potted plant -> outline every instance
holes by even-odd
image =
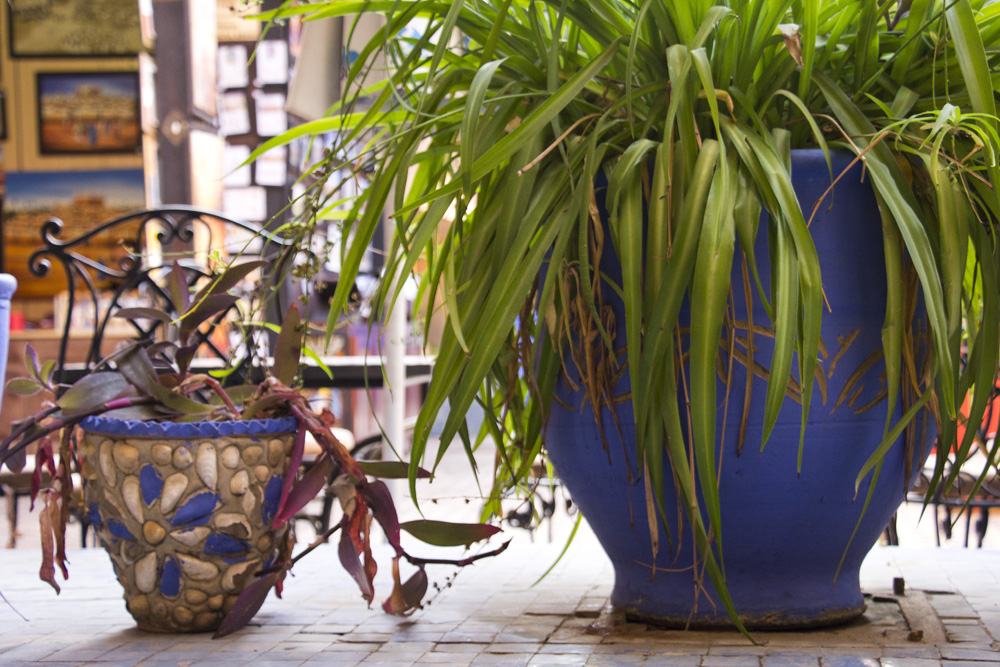
[[[857,569],[933,445],[967,457],[972,438],[956,441],[956,407],[971,395],[971,420],[980,420],[998,364],[999,142],[994,91],[1000,35],[1000,5],[974,0],[842,3],[829,0],[697,2],[541,2],[511,1],[360,3],[333,0],[281,8],[262,18],[345,19],[350,65],[344,97],[326,116],[262,145],[260,152],[305,135],[334,131],[300,233],[316,234],[329,206],[343,196],[325,176],[349,168],[371,182],[351,201],[342,226],[342,273],[330,313],[338,312],[383,211],[389,209],[396,234],[385,276],[415,275],[425,313],[445,310],[447,319],[431,383],[413,438],[411,486],[437,412],[451,406],[440,444],[479,442],[465,430],[464,414],[475,401],[487,408],[482,434],[499,443],[490,509],[510,487],[529,487],[531,466],[546,453],[616,565],[612,602],[634,616],[663,622],[796,627],[843,621],[863,611]],[[352,15],[364,10],[384,14],[384,27],[365,43],[354,40]],[[378,297],[384,309],[398,301],[401,282],[386,280]],[[953,481],[940,456],[934,486]]]
[[[42,577],[58,591],[56,568],[68,577],[64,538],[69,513],[79,509],[108,552],[125,593],[126,605],[140,629],[159,632],[216,631],[216,637],[228,634],[248,624],[273,587],[278,590],[293,564],[340,530],[338,558],[370,602],[377,565],[371,549],[372,519],[382,527],[394,551],[392,566],[394,587],[382,607],[389,613],[406,615],[418,608],[427,588],[425,566],[431,562],[471,563],[487,554],[456,560],[426,560],[405,552],[400,539],[402,529],[440,546],[469,544],[497,533],[495,526],[424,521],[399,523],[387,485],[375,477],[398,477],[407,464],[387,462],[358,463],[334,435],[332,413],[312,410],[305,394],[295,388],[305,332],[295,304],[287,311],[273,347],[274,362],[261,384],[223,386],[217,378],[231,378],[236,366],[198,373],[192,365],[199,348],[197,332],[238,302],[231,290],[266,263],[260,260],[226,265],[193,295],[183,268],[175,261],[163,291],[170,294],[174,316],[153,308],[122,308],[115,316],[176,325],[177,341],[157,341],[150,334],[124,345],[67,388],[54,381],[55,362],[40,364],[31,347],[26,353],[29,377],[11,381],[8,390],[28,394],[46,390],[55,397],[40,412],[16,423],[12,433],[0,445],[0,462],[17,472],[24,466],[28,445],[36,445],[32,498],[41,493]],[[297,555],[288,522],[337,474],[334,487],[344,509],[342,520]],[[302,466],[307,432],[319,443],[322,452],[309,466]],[[417,569],[404,584],[399,571],[403,559]],[[42,490],[42,471],[48,471],[52,484]]]

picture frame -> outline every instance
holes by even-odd
[[[118,153],[141,154],[142,146],[139,73],[134,71],[78,71],[40,72],[36,74],[38,141],[38,155],[92,155]]]
[[[135,55],[144,49],[139,7],[137,0],[115,0],[95,4],[90,0],[61,0],[57,2],[40,2],[36,0],[7,0],[9,49],[11,57],[118,57]]]

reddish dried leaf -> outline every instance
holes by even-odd
[[[58,595],[60,588],[55,579],[54,558],[54,540],[50,514],[48,510],[48,494],[43,494],[45,507],[39,514],[40,542],[42,557],[42,562],[39,573],[40,580],[49,583],[55,590]]]
[[[247,625],[261,607],[270,591],[284,574],[284,570],[279,570],[255,579],[249,584],[239,596],[213,636],[213,639],[225,636],[242,628]]]
[[[391,595],[383,602],[382,607],[384,611],[390,614],[401,616],[408,616],[418,609],[428,587],[428,581],[425,570],[422,565],[404,584],[400,584],[399,565],[400,558],[396,556],[393,560],[393,574],[394,586]]]
[[[354,579],[358,585],[364,599],[370,601],[373,595],[373,589],[367,577],[358,555],[358,551],[355,547],[354,541],[346,525],[341,532],[341,537],[338,552],[341,563],[345,569]],[[347,524],[347,517],[344,517],[344,524]]]
[[[54,549],[54,564],[59,566],[60,571],[64,580],[68,579],[68,572],[65,549],[65,531],[68,518],[68,510],[62,497],[53,495],[43,512],[48,512],[50,516],[50,525],[53,533]]]
[[[402,586],[403,597],[409,607],[415,610],[420,606],[428,587],[428,578],[426,572],[423,567],[420,567]]]

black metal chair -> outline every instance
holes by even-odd
[[[170,207],[134,212],[102,224],[72,239],[59,239],[64,224],[57,218],[49,219],[41,228],[42,246],[29,257],[29,271],[38,278],[47,278],[54,264],[63,269],[67,292],[61,327],[62,336],[57,361],[60,382],[68,379],[70,372],[81,372],[67,366],[67,346],[72,328],[79,328],[74,316],[85,305],[89,315],[86,329],[93,334],[82,370],[89,370],[102,359],[101,345],[112,323],[130,327],[135,337],[169,339],[164,322],[115,319],[115,313],[124,306],[140,304],[174,314],[167,279],[173,260],[177,260],[184,269],[189,286],[196,287],[210,278],[219,260],[211,254],[222,247],[224,254],[283,263],[270,266],[264,277],[276,288],[292,257],[284,251],[292,242],[252,223],[229,218],[218,212],[183,206]],[[87,245],[100,237],[115,238],[122,251],[115,263],[95,259],[87,253]],[[213,318],[213,327],[198,332],[198,343],[222,360],[229,356],[211,337],[212,328],[230,317],[231,309]],[[281,290],[277,289],[272,310],[262,316],[269,321],[279,321],[282,307]],[[232,307],[252,311],[261,305],[250,301],[255,293],[248,285],[244,290],[248,298]],[[234,231],[237,237],[236,243],[225,241]],[[197,238],[201,247],[193,247]],[[225,238],[217,241],[220,232]]]
[[[257,318],[280,323],[282,300],[281,277],[288,274],[294,253],[284,252],[292,242],[252,223],[229,218],[222,213],[185,206],[173,206],[130,213],[107,222],[71,239],[60,238],[64,225],[58,218],[51,218],[41,226],[41,247],[30,256],[28,268],[34,277],[51,280],[54,266],[61,267],[67,291],[56,323],[61,332],[54,378],[61,383],[71,382],[92,369],[102,360],[102,344],[114,329],[128,328],[131,337],[170,340],[171,334],[162,321],[150,319],[145,321],[114,318],[122,307],[139,305],[156,308],[176,316],[169,294],[168,274],[175,259],[182,265],[189,287],[197,287],[209,280],[223,255],[270,261],[262,280],[270,281],[275,299]],[[196,334],[203,350],[228,361],[231,353],[219,342],[217,328],[231,317],[233,309],[243,309],[242,317],[266,307],[254,300],[263,291],[255,289],[257,282],[242,287],[246,298],[213,318],[211,327],[203,328]],[[30,472],[12,473],[6,469],[0,473],[0,489],[8,498],[12,539],[16,534],[17,500],[30,492]],[[84,330],[91,339],[83,362],[68,363],[67,351],[71,333],[81,334],[80,312],[86,314]],[[247,350],[241,370],[228,381],[239,382],[252,373],[254,350]],[[92,251],[100,238],[106,251],[112,238],[116,255],[113,262]],[[87,524],[81,513],[76,513],[82,524],[85,545]]]
[[[1000,419],[1000,377],[997,377],[991,392],[987,409],[983,420],[976,428],[974,447],[978,448],[978,456],[968,461],[958,473],[952,487],[946,491],[938,488],[930,499],[926,499],[933,467],[921,472],[907,495],[907,502],[926,503],[933,512],[936,544],[940,547],[943,533],[945,540],[951,540],[957,519],[953,520],[954,513],[964,510],[964,546],[968,547],[974,530],[977,549],[981,548],[988,529],[991,509],[1000,508],[1000,477],[996,473],[997,424]],[[887,542],[892,545],[899,545],[894,516],[886,530]],[[976,489],[976,483],[980,476],[984,476],[982,484]],[[947,470],[951,470],[952,466],[950,458],[945,464]]]

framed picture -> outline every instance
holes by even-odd
[[[27,298],[50,297],[67,287],[56,271],[51,279],[41,280],[28,271],[28,259],[41,243],[40,228],[49,217],[58,217],[65,223],[61,238],[72,238],[126,213],[144,208],[146,203],[144,173],[140,168],[91,171],[14,172],[6,174],[7,190],[2,222],[5,268],[18,279],[18,296]],[[84,252],[88,256],[103,262],[114,262],[126,252],[118,242],[124,232],[119,228],[113,233],[99,234],[89,241]]]
[[[13,57],[36,57],[45,56],[68,57],[75,56],[90,57],[134,55],[142,49],[139,4],[134,0],[105,0],[101,3],[90,0],[60,0],[55,2],[42,0],[7,0],[10,50]]]
[[[139,77],[137,72],[110,71],[106,72],[37,72],[37,94],[39,155],[126,153],[141,153]]]

